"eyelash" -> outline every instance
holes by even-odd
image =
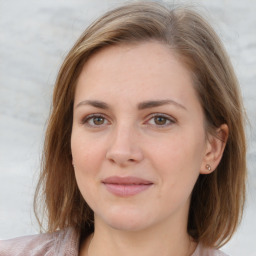
[[[95,124],[93,125],[89,124],[89,120],[90,122],[92,119],[92,122],[94,118],[100,118],[104,119],[104,121],[108,119],[102,114],[91,114],[82,119],[81,124],[87,125],[87,126],[95,128],[101,127],[103,125],[95,125]]]
[[[153,119],[158,118],[162,118],[167,122],[169,123],[167,124],[160,125],[158,124],[151,124],[157,126],[159,128],[164,128],[173,124],[177,122],[176,121],[174,118],[172,118],[168,115],[161,113],[153,113],[155,114],[151,114],[149,117],[151,118],[148,118],[146,122],[148,122]],[[149,125],[151,125],[150,123]]]
[[[149,126],[156,126],[159,128],[164,128],[173,124],[176,123],[176,120],[168,115],[161,113],[156,113],[149,115],[149,116],[146,121],[145,124]],[[93,128],[99,128],[105,125],[105,121],[109,122],[105,116],[106,115],[100,114],[91,114],[82,119],[81,124],[86,125]],[[162,118],[167,122],[169,123],[161,125],[157,124],[146,124],[151,120],[155,118]],[[102,118],[104,123],[104,124],[97,125],[95,124],[89,124],[89,123],[92,119],[92,122],[94,118]]]

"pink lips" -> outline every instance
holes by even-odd
[[[105,179],[102,182],[106,187],[108,191],[115,195],[123,197],[126,197],[135,195],[149,188],[154,184],[150,181],[135,177],[123,177],[113,176]]]

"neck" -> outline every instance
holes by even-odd
[[[108,226],[106,226],[99,220],[95,219],[95,232],[83,243],[80,255],[83,256],[115,256],[119,255],[126,256],[130,255],[137,256],[153,256],[157,255],[166,256],[188,256],[192,254],[196,247],[196,243],[192,241],[192,240],[187,233],[186,228],[186,223],[181,225],[169,225],[165,222],[161,225],[138,231],[126,231],[114,229]]]

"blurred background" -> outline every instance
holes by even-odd
[[[84,29],[102,13],[125,1],[101,0],[36,0],[0,0],[0,239],[5,239],[23,235],[38,233],[38,227],[33,214],[33,195],[40,167],[40,160],[44,134],[51,102],[52,89],[59,68],[68,51]],[[221,38],[230,56],[240,82],[245,105],[251,125],[247,127],[248,149],[248,198],[243,221],[237,232],[232,239],[222,250],[233,256],[255,256],[256,228],[256,174],[255,170],[256,164],[256,48],[256,0],[192,0],[184,1],[164,1],[172,3],[184,3],[194,6],[207,17]]]

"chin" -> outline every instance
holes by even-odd
[[[133,232],[139,231],[144,229],[148,226],[144,224],[143,223],[132,220],[120,220],[122,221],[118,221],[110,222],[109,225],[112,229],[118,230],[122,231]]]
[[[127,231],[132,231],[130,232],[142,230],[146,228],[151,225],[148,222],[151,218],[142,214],[141,212],[133,212],[126,210],[123,209],[122,211],[113,213],[113,212],[108,214],[104,216],[102,216],[102,220],[109,226],[114,229],[118,230]]]

